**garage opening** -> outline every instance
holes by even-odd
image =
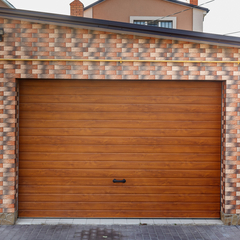
[[[93,218],[220,218],[221,126],[221,82],[193,81],[113,81],[91,80],[20,80],[19,143],[19,217]]]

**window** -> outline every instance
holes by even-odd
[[[135,24],[144,25],[153,26],[167,28],[173,28],[173,24],[172,21],[166,21],[150,20],[145,21],[139,20],[134,20],[133,23]]]
[[[162,21],[161,23],[161,27],[169,28],[173,28],[173,26],[172,21]]]
[[[138,24],[140,25],[144,25],[160,27],[165,28],[176,28],[176,17],[163,17],[159,16],[159,17],[139,16],[130,16],[130,23]]]

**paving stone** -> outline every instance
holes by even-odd
[[[171,234],[165,234],[165,240],[174,240]]]
[[[15,233],[15,234],[12,239],[13,240],[20,240],[22,236],[23,236],[26,231],[26,228],[23,226],[19,226],[19,227]]]
[[[50,227],[50,225],[43,225],[39,233],[36,238],[37,239],[41,240],[44,239],[44,238],[48,231]]]
[[[33,228],[33,229],[31,233],[28,237],[27,239],[31,240],[31,239],[35,238],[36,239],[40,232],[42,228],[42,226],[40,225],[36,225],[38,226],[33,227],[35,225],[31,225],[31,228]]]
[[[34,228],[37,226],[31,225],[24,225],[23,227],[27,228],[26,229],[26,230],[22,236],[21,236],[20,240],[24,240],[28,239],[28,238],[34,230]]]
[[[70,225],[24,225],[4,226],[0,226],[0,240],[73,240],[105,240],[103,239],[112,240],[240,240],[240,226],[229,226],[213,225],[209,226],[205,225],[164,225],[160,226],[146,225],[78,225],[72,224]]]
[[[49,225],[49,228],[44,238],[44,240],[51,240],[52,239],[52,235],[53,235],[56,229],[56,227],[59,225]]]

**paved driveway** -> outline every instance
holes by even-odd
[[[0,240],[36,240],[34,239],[43,240],[109,240],[240,240],[240,226],[206,225],[15,225],[11,226],[0,226]]]

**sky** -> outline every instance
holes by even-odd
[[[210,12],[205,16],[204,23],[204,32],[224,35],[227,34],[230,36],[235,36],[240,37],[240,16],[239,12],[240,8],[240,0],[199,0],[199,5],[203,4],[210,1],[214,1],[201,6],[210,9]],[[18,9],[22,9],[36,11],[53,13],[69,15],[70,13],[70,8],[69,4],[74,0],[12,0],[7,0],[10,2]],[[85,7],[96,0],[81,0]],[[228,34],[233,32],[237,32],[239,33]],[[181,1],[186,2],[189,0],[182,0]]]

